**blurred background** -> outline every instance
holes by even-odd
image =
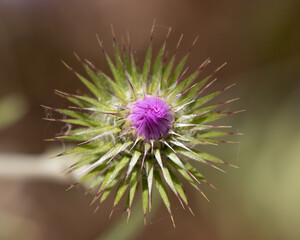
[[[300,130],[299,126],[300,82],[300,0],[236,0],[220,1],[198,0],[72,0],[0,0],[0,193],[0,240],[97,239],[228,239],[300,239]],[[129,32],[131,37],[132,47],[139,62],[143,59],[149,39],[149,32],[154,18],[156,18],[154,45],[157,51],[169,27],[173,27],[167,50],[172,52],[182,32],[184,37],[178,55],[183,56],[196,36],[200,36],[188,62],[191,72],[208,57],[212,58],[212,63],[202,77],[223,63],[229,63],[218,74],[218,81],[210,91],[236,83],[235,87],[219,97],[220,101],[240,96],[240,100],[227,107],[231,110],[246,109],[245,112],[221,121],[222,125],[227,124],[233,125],[233,131],[243,132],[245,136],[234,138],[242,143],[209,148],[208,151],[240,167],[239,169],[227,168],[227,174],[199,166],[218,189],[205,188],[209,203],[187,185],[187,190],[195,216],[181,209],[175,198],[171,199],[177,228],[173,229],[166,210],[158,201],[151,219],[144,227],[140,208],[141,202],[136,200],[137,208],[128,224],[124,221],[124,210],[121,203],[112,219],[107,220],[112,205],[111,200],[106,201],[99,212],[93,214],[94,208],[89,206],[92,196],[84,195],[85,189],[79,186],[65,193],[72,180],[60,173],[64,165],[63,160],[48,160],[50,156],[62,151],[65,146],[58,143],[43,142],[43,139],[52,137],[64,127],[60,124],[46,122],[41,119],[52,114],[40,108],[40,104],[65,108],[68,103],[53,94],[55,89],[73,93],[78,92],[86,93],[87,89],[60,63],[62,59],[80,72],[82,68],[73,55],[73,50],[80,56],[88,59],[105,72],[110,73],[104,57],[99,49],[95,35],[99,34],[107,51],[112,54],[112,41],[110,25],[114,25],[118,41]]]

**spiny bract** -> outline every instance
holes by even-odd
[[[98,208],[117,184],[117,192],[113,205],[114,209],[128,188],[127,210],[129,216],[138,184],[142,189],[142,201],[145,220],[147,210],[151,211],[151,200],[153,181],[174,223],[167,192],[166,185],[176,195],[182,206],[186,205],[190,209],[182,184],[177,175],[181,175],[186,180],[206,198],[198,185],[203,182],[213,187],[197,169],[190,164],[188,160],[199,162],[220,169],[213,164],[230,164],[207,153],[199,151],[198,146],[205,144],[215,144],[229,142],[215,139],[217,137],[238,134],[225,132],[216,129],[228,128],[228,126],[214,126],[207,123],[238,112],[231,112],[217,111],[215,109],[234,100],[230,100],[206,107],[201,106],[209,101],[230,87],[202,96],[203,92],[216,80],[211,80],[213,76],[221,67],[201,81],[197,81],[197,77],[210,61],[209,59],[200,65],[191,76],[185,77],[184,67],[191,49],[175,66],[175,56],[180,43],[180,39],[175,50],[168,61],[165,52],[169,31],[163,44],[152,64],[152,45],[153,27],[150,36],[150,42],[142,69],[138,69],[128,41],[128,46],[123,45],[122,53],[118,47],[113,33],[113,44],[115,55],[115,64],[110,58],[99,41],[100,46],[105,56],[112,73],[112,78],[99,70],[87,60],[82,60],[75,54],[90,78],[91,82],[65,64],[81,81],[91,92],[95,97],[75,95],[57,91],[55,92],[77,106],[66,109],[51,109],[69,117],[65,119],[47,119],[54,121],[59,121],[79,126],[62,136],[56,136],[55,140],[71,141],[80,142],[77,146],[59,155],[72,154],[76,153],[80,155],[79,161],[69,167],[69,172],[80,168],[81,179],[72,186],[87,180],[91,181],[90,189],[98,189],[93,202],[99,200]]]

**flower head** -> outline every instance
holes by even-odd
[[[138,100],[134,103],[130,104],[131,112],[128,117],[133,127],[137,131],[137,135],[143,138],[145,142],[149,142],[149,140],[158,140],[162,138],[166,138],[172,126],[173,117],[173,113],[171,111],[170,106],[161,99],[157,97],[147,97]]]
[[[177,176],[180,175],[205,197],[199,185],[202,182],[214,187],[191,163],[198,162],[220,169],[214,164],[221,164],[232,165],[216,157],[201,151],[201,146],[229,142],[215,138],[238,134],[220,131],[229,126],[215,126],[208,123],[238,112],[230,112],[215,110],[219,107],[231,102],[235,99],[208,106],[202,106],[230,87],[205,95],[205,91],[216,80],[211,80],[214,75],[221,67],[205,78],[198,80],[199,73],[210,63],[209,59],[205,61],[189,76],[185,76],[186,71],[184,67],[190,51],[175,65],[176,54],[180,41],[168,61],[165,52],[166,44],[170,31],[168,33],[166,39],[156,57],[152,60],[152,41],[153,29],[152,27],[149,46],[143,66],[139,68],[136,64],[135,59],[129,44],[120,51],[113,33],[113,43],[115,55],[115,64],[111,59],[99,41],[100,46],[106,58],[112,74],[112,78],[104,73],[87,60],[82,60],[76,55],[85,70],[91,81],[81,75],[65,64],[80,80],[90,91],[95,96],[69,94],[59,91],[55,92],[74,104],[68,109],[49,108],[70,118],[49,119],[47,120],[65,122],[74,126],[71,130],[60,136],[55,137],[54,140],[74,141],[79,142],[77,146],[59,155],[74,154],[79,155],[79,160],[70,167],[69,172],[77,169],[82,176],[73,186],[84,181],[90,181],[90,190],[97,189],[93,202],[98,201],[98,206],[105,200],[116,185],[117,191],[113,205],[113,209],[127,191],[128,197],[128,203],[127,207],[129,215],[139,181],[142,189],[143,207],[145,219],[147,211],[151,209],[152,188],[154,183],[174,223],[169,202],[166,185],[176,195],[181,204],[191,210],[181,182]]]

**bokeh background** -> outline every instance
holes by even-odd
[[[220,1],[198,0],[28,0],[0,0],[0,193],[0,240],[97,239],[231,239],[300,239],[300,130],[299,126],[300,82],[300,0],[236,0]],[[65,192],[71,180],[60,173],[62,162],[48,158],[66,146],[42,141],[63,130],[63,125],[43,121],[42,118],[52,114],[40,108],[40,104],[64,107],[67,103],[53,94],[55,89],[70,92],[87,92],[77,79],[61,64],[61,59],[80,71],[80,66],[73,55],[73,51],[90,60],[105,72],[110,73],[94,36],[98,33],[108,52],[112,53],[112,41],[110,25],[114,25],[118,41],[129,32],[136,57],[142,62],[149,39],[149,33],[154,17],[156,21],[154,41],[157,50],[163,40],[168,28],[173,27],[168,48],[172,52],[180,35],[184,35],[179,55],[183,55],[198,34],[199,39],[191,54],[188,64],[192,70],[209,56],[213,61],[206,74],[225,62],[229,62],[218,75],[218,81],[211,90],[222,88],[233,83],[238,84],[217,100],[240,97],[239,101],[230,105],[230,109],[247,109],[244,113],[222,120],[222,124],[233,124],[233,130],[243,132],[245,136],[239,137],[240,144],[236,144],[210,148],[209,151],[240,167],[239,169],[227,168],[227,174],[204,168],[205,173],[218,190],[204,189],[210,199],[209,203],[190,188],[186,188],[196,217],[181,209],[175,198],[171,199],[177,227],[173,229],[166,210],[158,202],[155,212],[146,226],[142,224],[142,216],[139,212],[140,201],[136,201],[137,208],[128,224],[124,223],[124,210],[121,205],[112,219],[108,220],[111,204],[111,197],[97,214],[93,213],[94,208],[89,206],[92,196],[84,194],[84,187],[77,187],[71,191]]]

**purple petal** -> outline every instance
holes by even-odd
[[[131,122],[134,128],[136,129],[139,136],[144,137],[146,142],[150,140],[157,140],[161,138],[166,137],[168,133],[171,128],[173,119],[173,115],[168,104],[167,104],[161,99],[157,97],[146,97],[146,98],[138,100],[133,104],[130,104],[131,110],[131,114],[129,114],[128,118]]]

